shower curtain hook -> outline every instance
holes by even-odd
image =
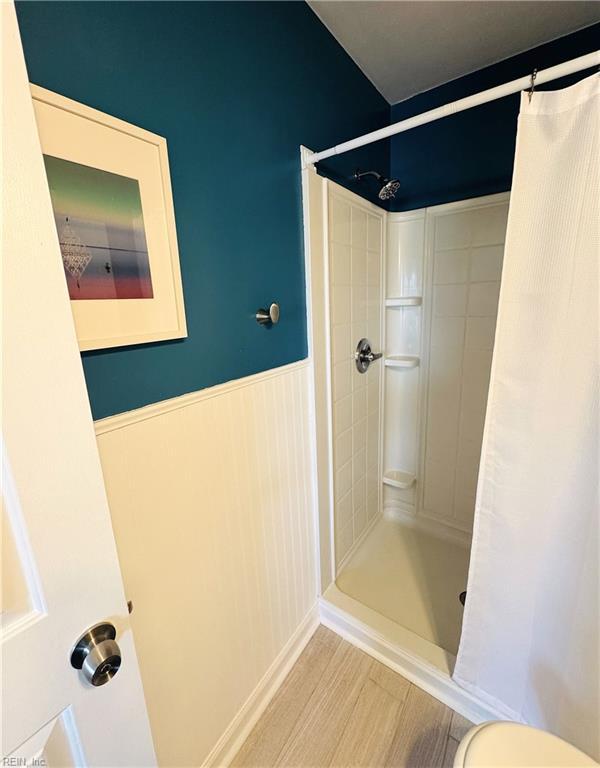
[[[528,92],[528,100],[531,104],[531,100],[534,93],[535,87],[535,81],[537,76],[537,72],[539,71],[535,67],[531,75],[531,81],[530,88]]]

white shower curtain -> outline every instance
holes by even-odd
[[[599,759],[599,521],[598,477],[599,473],[599,216],[600,152],[598,134],[600,115],[600,74],[596,74],[565,90],[522,95],[498,318],[477,496],[474,536],[463,628],[454,679],[506,716],[553,732]]]

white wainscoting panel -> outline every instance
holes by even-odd
[[[97,422],[98,442],[127,596],[133,603],[132,622],[158,759],[161,766],[200,766],[218,745],[221,755],[227,751],[222,735],[235,729],[242,711],[252,727],[247,702],[255,700],[265,686],[265,676],[299,631],[303,637],[317,598],[315,522],[309,420],[309,363],[305,361]]]

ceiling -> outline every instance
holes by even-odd
[[[600,3],[595,0],[460,0],[383,0],[307,0],[312,9],[364,73],[391,104],[581,28],[600,21]]]

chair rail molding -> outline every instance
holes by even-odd
[[[214,386],[196,390],[186,394],[156,402],[140,408],[110,416],[94,421],[96,436],[115,430],[180,409],[184,408],[209,399],[219,397],[244,387],[252,386],[260,382],[284,375],[288,372],[308,368],[311,364],[310,358],[305,358],[299,361],[222,383]]]

